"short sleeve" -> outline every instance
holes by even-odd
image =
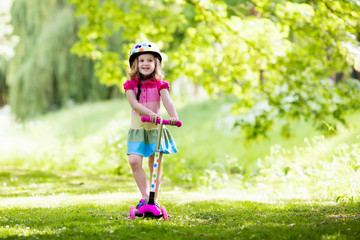
[[[129,80],[127,81],[123,84],[123,85],[125,92],[128,90],[134,90],[134,81]]]
[[[160,81],[159,86],[159,93],[162,89],[166,89],[169,90],[170,87],[168,82],[166,81]]]

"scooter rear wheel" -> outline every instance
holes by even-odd
[[[131,206],[130,209],[130,215],[129,216],[130,220],[135,219],[136,213],[135,215],[135,210],[134,206]]]
[[[168,221],[168,217],[167,212],[165,206],[161,206],[161,212],[163,216],[164,220],[164,221]]]

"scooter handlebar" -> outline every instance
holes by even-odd
[[[150,122],[150,117],[142,116],[141,119],[142,122]],[[170,120],[167,120],[163,119],[163,124],[166,125],[171,125],[169,121]],[[179,121],[173,126],[181,127],[182,125],[183,124]],[[159,117],[157,120],[157,124],[160,124],[160,120],[161,121]]]

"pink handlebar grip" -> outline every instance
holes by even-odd
[[[142,122],[150,122],[150,117],[142,116],[141,119]],[[170,125],[169,121],[164,119],[163,120],[163,124],[166,125]],[[175,126],[180,127],[182,126],[182,124],[179,120],[175,125]],[[157,124],[160,124],[160,119],[158,117],[157,121]]]

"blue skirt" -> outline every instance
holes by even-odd
[[[134,129],[130,128],[128,135],[127,150],[127,154],[136,154],[144,157],[148,157],[155,153],[156,146],[157,142],[158,133],[158,129],[144,130],[146,129]],[[160,147],[160,151],[166,154],[172,154],[177,153],[177,148],[174,140],[169,130],[164,126],[163,128],[161,142]]]

